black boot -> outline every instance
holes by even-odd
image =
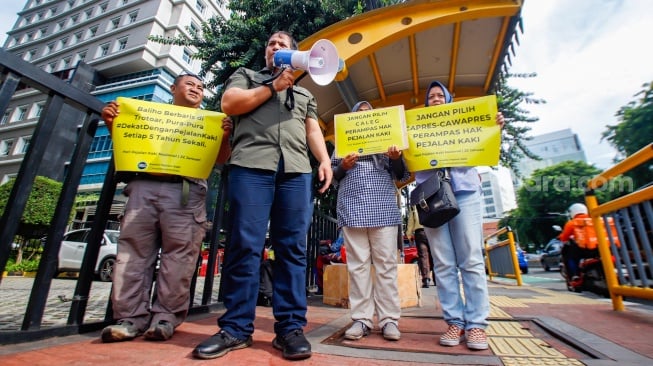
[[[429,279],[427,278],[423,278],[422,281],[422,288],[428,288],[429,286]]]

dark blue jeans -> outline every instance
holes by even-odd
[[[276,321],[274,328],[276,334],[282,336],[293,330],[303,328],[306,324],[306,314],[307,308],[305,275],[306,271],[306,237],[312,214],[311,174],[284,174],[282,162],[277,172],[232,166],[229,173],[229,209],[231,237],[225,255],[222,278],[222,292],[226,311],[218,320],[219,327],[239,339],[244,339],[253,334],[257,295],[259,287],[261,258],[269,222],[269,235],[275,258],[273,262],[273,311]]]

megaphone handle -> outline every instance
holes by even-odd
[[[263,84],[268,84],[272,82],[276,79],[284,72],[287,67],[285,66],[281,67],[280,67],[278,72],[277,73],[272,75],[270,78],[266,79],[261,82]]]

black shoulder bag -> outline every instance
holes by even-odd
[[[440,169],[431,177],[417,186],[411,193],[410,203],[416,207],[420,224],[425,227],[436,228],[441,226],[457,215],[460,211],[451,186],[450,177],[447,169]]]

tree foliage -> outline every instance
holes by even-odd
[[[537,160],[541,159],[526,147],[525,142],[531,139],[527,134],[532,128],[527,124],[536,123],[540,118],[529,116],[529,112],[523,108],[523,104],[543,104],[547,101],[538,98],[534,98],[532,92],[525,92],[508,86],[508,80],[511,78],[527,78],[536,77],[537,73],[523,74],[511,74],[509,73],[500,75],[495,91],[497,98],[498,109],[502,112],[506,122],[502,132],[502,141],[500,157],[500,164],[513,170],[515,174],[520,175],[518,164],[521,159],[528,158]]]
[[[598,168],[581,161],[566,161],[550,167],[536,170],[532,175],[517,192],[517,198],[518,208],[512,211],[510,215],[500,221],[499,226],[510,226],[518,233],[519,239],[523,242],[530,242],[544,244],[557,233],[550,227],[555,224],[562,225],[567,219],[564,215],[571,204],[579,202],[585,203],[585,183],[602,171]],[[596,190],[597,199],[602,203],[632,191],[633,187],[629,180],[620,178],[613,181],[600,189]]]
[[[16,234],[18,237],[16,241],[19,245],[15,261],[18,265],[23,261],[23,251],[31,252],[30,259],[37,253],[39,248],[37,243],[36,247],[30,248],[31,239],[36,239],[42,237],[46,233],[54,214],[57,203],[62,187],[62,183],[43,176],[37,176],[34,182],[19,224]],[[0,186],[0,212],[4,212],[11,192],[16,179],[12,179]]]
[[[31,237],[28,227],[33,227],[35,231],[39,231],[35,229],[43,226],[48,227],[52,219],[62,187],[62,183],[42,176],[37,176],[35,180],[21,219],[19,231],[19,235],[27,237]],[[4,211],[10,194],[16,180],[11,178],[7,183],[0,186],[0,211]]]
[[[622,107],[615,115],[619,119],[619,124],[606,126],[607,130],[603,132],[602,137],[618,150],[619,155],[613,160],[617,162],[628,156],[638,151],[649,144],[653,141],[653,83],[645,83],[641,91],[635,95],[638,99]],[[640,186],[653,181],[653,166],[646,164],[632,170],[629,174],[635,181],[636,185]]]
[[[188,46],[194,46],[198,51],[192,57],[202,60],[201,75],[213,75],[213,78],[207,81],[208,87],[216,87],[223,84],[237,68],[242,67],[258,70],[265,66],[264,51],[269,36],[274,32],[280,30],[288,31],[299,41],[328,26],[362,11],[364,7],[360,0],[326,0],[316,1],[294,0],[231,0],[228,6],[232,16],[227,20],[217,17],[208,19],[201,27],[202,31],[191,35],[189,39],[184,34],[174,38],[160,36],[150,36],[151,40],[161,43]],[[218,97],[210,104],[209,109],[219,109]]]

